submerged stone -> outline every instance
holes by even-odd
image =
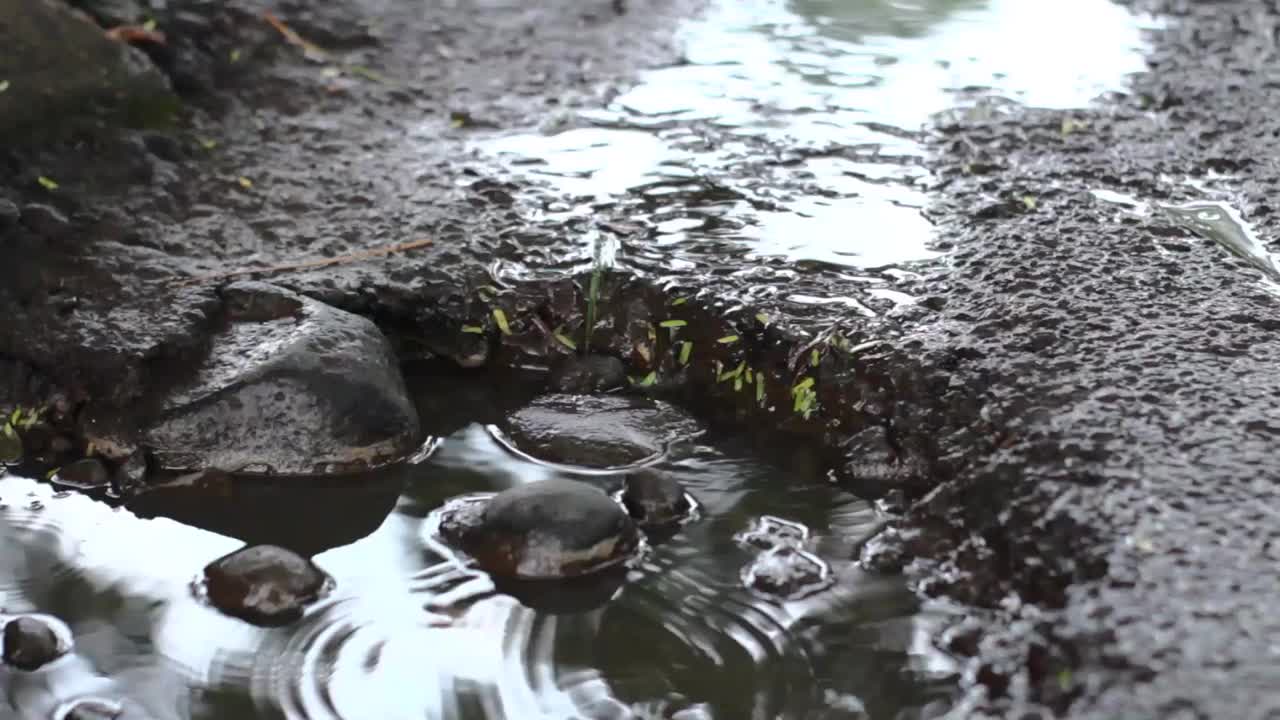
[[[742,545],[765,550],[770,550],[781,547],[801,548],[808,539],[810,531],[805,525],[773,516],[766,515],[759,518],[752,527],[736,535],[734,540]]]
[[[628,514],[604,492],[588,484],[565,479],[552,479],[522,485],[495,495],[484,507],[474,531],[465,533],[463,549],[486,571],[496,576],[531,580],[576,577],[614,566],[627,559],[639,544],[638,533]]]
[[[260,545],[242,549],[214,561],[203,569],[208,600],[223,613],[263,627],[286,625],[300,618],[306,606],[320,598],[329,582],[328,576],[311,561],[283,548],[267,545]]]
[[[7,665],[23,671],[34,671],[59,658],[67,651],[54,628],[46,622],[32,616],[22,616],[11,620],[4,625],[3,634],[3,660]]]
[[[125,711],[124,705],[118,701],[104,698],[92,697],[76,699],[69,705],[65,707],[65,713],[61,716],[62,720],[110,720],[122,716]]]
[[[659,455],[672,441],[697,435],[702,429],[692,417],[671,405],[641,397],[614,395],[591,396],[558,394],[542,397],[511,415],[504,427],[513,444],[520,450],[540,460],[594,468],[624,466]]]
[[[784,599],[794,599],[826,587],[830,581],[829,567],[819,558],[811,554],[790,546],[780,546],[760,554],[756,559],[743,573],[743,581],[746,586],[754,590]]]
[[[320,474],[355,470],[401,456],[414,448],[419,429],[418,414],[409,399],[397,361],[387,340],[369,320],[264,283],[241,281],[223,291],[231,321],[214,338],[210,352],[190,381],[166,397],[160,419],[145,432],[145,444],[153,449],[158,464],[166,469],[193,470],[215,467],[227,470],[281,474]]]
[[[685,519],[692,510],[692,505],[683,486],[668,474],[646,468],[628,474],[625,479],[621,499],[630,516],[641,526],[650,527],[671,525]]]

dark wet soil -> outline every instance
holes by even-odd
[[[1147,202],[1216,199],[1232,203],[1267,238],[1276,226],[1275,36],[1280,13],[1262,2],[1140,1],[1171,24],[1156,34],[1150,72],[1088,111],[1040,111],[994,103],[942,117],[929,137],[940,246],[953,250],[944,268],[904,288],[923,299],[911,312],[872,321],[826,311],[804,314],[721,301],[739,280],[700,278],[661,287],[623,274],[606,278],[605,336],[592,339],[598,349],[623,358],[634,378],[657,373],[656,390],[769,437],[808,438],[839,481],[867,497],[899,489],[910,511],[886,549],[923,594],[943,596],[972,611],[940,641],[968,661],[968,717],[1261,718],[1280,712],[1271,603],[1277,578],[1272,511],[1280,417],[1276,302],[1254,267],[1160,217],[1102,202],[1090,191],[1107,189]],[[149,400],[200,355],[223,308],[215,290],[241,268],[305,262],[429,238],[431,243],[369,262],[263,274],[306,295],[374,318],[405,355],[504,365],[565,351],[546,330],[581,327],[581,289],[565,283],[501,281],[490,269],[496,257],[554,269],[578,253],[579,227],[530,226],[517,205],[518,186],[487,171],[464,146],[474,130],[571,124],[565,109],[600,105],[641,68],[676,61],[670,30],[692,5],[658,0],[620,15],[607,3],[547,2],[490,12],[464,12],[447,3],[283,3],[273,8],[291,27],[335,55],[328,64],[310,62],[266,22],[257,3],[235,0],[157,13],[172,46],[152,52],[187,103],[170,128],[117,133],[91,128],[50,138],[6,138],[0,148],[0,237],[12,261],[0,268],[0,344],[6,404],[60,400],[70,425],[85,402],[145,415]],[[671,334],[648,338],[636,328],[672,317],[698,353],[686,364]],[[598,217],[625,236],[626,217]],[[794,401],[812,390],[815,416]]]

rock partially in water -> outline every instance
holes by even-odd
[[[288,474],[320,474],[360,469],[410,452],[414,448],[420,426],[389,343],[369,320],[264,283],[242,281],[223,291],[231,320],[214,339],[209,354],[191,381],[166,397],[161,419],[145,432],[145,441],[163,468],[195,470],[213,467],[236,471]]]
[[[566,479],[550,479],[519,486],[495,495],[485,506],[474,529],[462,534],[463,548],[486,571],[495,576],[531,580],[570,578],[597,572],[617,565],[632,555],[639,543],[639,534],[627,513],[604,492],[591,485]]]
[[[889,527],[867,541],[860,550],[859,557],[859,564],[869,571],[885,574],[895,574],[901,572],[909,560],[907,549],[899,531],[893,527]]]
[[[23,127],[46,127],[75,118],[85,110],[97,108],[139,110],[141,105],[176,106],[167,80],[142,53],[106,37],[101,29],[84,16],[53,0],[0,0],[0,79],[5,85],[0,108],[0,131]]]
[[[587,394],[612,390],[624,387],[627,380],[625,367],[622,361],[615,357],[600,355],[591,355],[583,356],[575,354],[560,358],[552,365],[549,378],[549,385],[555,392],[577,394]]]
[[[673,441],[698,435],[702,429],[691,416],[669,404],[641,397],[616,395],[588,396],[559,394],[543,397],[511,415],[504,428],[517,449],[541,460],[593,468],[624,466],[657,456]]]
[[[33,616],[22,616],[9,620],[3,627],[3,659],[6,664],[19,670],[31,672],[40,668],[64,655],[69,649],[63,642],[56,630],[47,622]]]
[[[693,506],[683,486],[674,478],[666,473],[647,468],[627,474],[620,497],[630,516],[642,527],[662,527],[678,523],[689,516]]]
[[[62,707],[56,712],[53,720],[111,720],[121,717],[125,711],[123,703],[110,699],[95,697],[87,697],[77,699]]]
[[[281,626],[298,620],[307,606],[321,597],[330,583],[329,577],[311,561],[283,548],[267,545],[260,545],[242,549],[214,561],[204,568],[205,588],[209,601],[223,613],[263,627]]]
[[[773,516],[766,515],[759,518],[752,527],[736,535],[735,539],[739,544],[765,550],[770,550],[781,547],[801,548],[809,536],[809,530],[805,525]]]
[[[141,450],[136,450],[125,459],[117,468],[112,480],[114,490],[118,496],[126,497],[131,495],[145,487],[149,469],[148,452]]]
[[[52,480],[55,485],[83,491],[103,489],[111,484],[111,476],[107,468],[101,461],[94,458],[85,458],[63,466],[57,471]]]
[[[780,546],[760,554],[743,572],[743,583],[749,588],[782,599],[796,599],[825,588],[830,584],[830,568],[817,556],[791,546]]]

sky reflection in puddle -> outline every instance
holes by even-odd
[[[1125,75],[1144,70],[1142,29],[1153,24],[1105,0],[1082,0],[1072,3],[1030,3],[1023,0],[939,0],[911,4],[841,0],[722,0],[680,33],[688,63],[644,73],[640,84],[619,96],[606,109],[581,113],[590,125],[555,134],[490,137],[477,142],[481,153],[509,160],[512,172],[549,182],[552,190],[586,201],[644,195],[661,210],[654,238],[669,254],[700,265],[721,260],[726,242],[743,244],[749,251],[735,262],[766,256],[869,269],[934,258],[931,225],[920,212],[927,202],[918,133],[933,113],[993,96],[1035,106],[1059,108],[1081,107],[1103,92],[1122,89]],[[695,192],[679,190],[692,180],[710,181],[743,202],[709,204]],[[714,233],[698,220],[720,220]],[[656,187],[674,188],[660,198],[653,193]]]

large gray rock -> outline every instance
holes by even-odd
[[[166,400],[160,420],[143,433],[161,466],[173,469],[218,468],[231,471],[307,474],[356,470],[405,454],[414,447],[420,425],[389,344],[371,321],[262,282],[239,282],[223,292],[230,320],[215,337],[208,355],[190,382],[174,390]]]
[[[74,11],[63,3],[50,0],[0,0],[0,78],[0,131],[37,124],[43,127],[92,108],[146,112],[155,108],[173,107],[175,102],[168,81],[142,53],[106,37],[103,30],[82,13]]]

